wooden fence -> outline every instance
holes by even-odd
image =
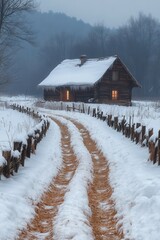
[[[101,120],[106,122],[108,126],[114,128],[117,132],[121,132],[124,136],[128,138],[133,142],[140,145],[142,147],[147,147],[149,151],[149,156],[148,160],[152,161],[154,165],[156,162],[159,166],[160,164],[160,129],[156,136],[153,131],[153,128],[148,130],[146,130],[146,126],[145,126],[140,123],[136,123],[132,124],[131,117],[130,118],[128,123],[124,115],[121,119],[117,117],[110,115],[104,114],[103,111],[100,111],[99,108],[94,108],[89,105],[82,103],[72,103],[68,104],[63,102],[53,103],[54,102],[50,103],[50,108],[57,110],[63,110],[84,113]],[[43,107],[43,101],[39,106]]]
[[[31,157],[31,154],[34,154],[36,150],[38,144],[46,134],[47,131],[49,127],[49,122],[47,118],[43,116],[40,115],[29,108],[26,108],[22,106],[16,105],[10,105],[10,106],[13,110],[17,110],[22,113],[27,114],[37,120],[38,124],[34,127],[33,131],[29,133],[25,142],[21,141],[15,141],[14,140],[12,149],[6,149],[2,151],[2,155],[6,161],[0,166],[0,179],[2,174],[6,177],[8,178],[12,175],[14,175],[14,172],[18,172],[19,167],[20,165],[24,166],[25,164],[25,159]]]

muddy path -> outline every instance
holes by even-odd
[[[92,211],[92,216],[90,220],[90,223],[92,227],[94,235],[96,240],[116,240],[123,239],[123,233],[117,229],[116,213],[114,202],[111,197],[112,195],[112,189],[109,180],[109,167],[107,161],[104,156],[102,152],[97,148],[96,144],[91,137],[87,129],[81,124],[69,118],[68,119],[74,123],[81,133],[83,137],[84,144],[90,153],[92,158],[93,164],[93,183],[91,184],[88,192],[89,196],[89,201],[90,207]]]
[[[42,197],[41,202],[37,204],[36,209],[36,213],[35,217],[31,223],[27,226],[27,229],[22,232],[19,237],[18,240],[38,240],[42,239],[49,240],[53,239],[53,219],[54,219],[56,215],[58,210],[58,206],[64,201],[64,197],[68,185],[73,176],[78,164],[76,156],[74,154],[70,141],[70,135],[66,126],[62,125],[60,122],[55,120],[56,123],[60,126],[62,139],[61,137],[63,162],[63,164],[56,178],[55,177],[49,187],[48,191],[44,193]]]
[[[112,193],[112,189],[109,182],[109,167],[105,158],[102,152],[97,148],[96,144],[91,137],[87,129],[81,124],[74,120],[68,118],[64,118],[66,119],[74,124],[80,132],[83,139],[84,146],[86,147],[90,154],[93,162],[93,181],[90,185],[88,189],[89,207],[91,208],[92,214],[89,220],[93,233],[93,239],[100,240],[118,240],[123,239],[123,233],[120,233],[117,229],[116,213],[113,201],[111,197]],[[36,209],[36,213],[35,217],[31,223],[27,227],[27,229],[22,232],[17,240],[50,240],[54,239],[53,227],[53,221],[57,214],[58,208],[63,202],[67,187],[73,176],[78,165],[78,160],[71,146],[70,133],[68,129],[59,119],[53,118],[53,120],[57,123],[61,130],[61,138],[63,158],[63,164],[56,178],[54,178],[48,190],[42,197],[41,202],[37,204]]]

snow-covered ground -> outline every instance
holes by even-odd
[[[31,158],[25,160],[25,167],[20,166],[19,172],[14,174],[15,175],[7,179],[4,176],[0,182],[0,207],[1,211],[0,218],[0,240],[13,240],[17,235],[19,230],[26,227],[27,223],[34,215],[34,207],[33,202],[35,203],[39,201],[42,194],[48,187],[53,177],[57,175],[58,169],[60,168],[61,164],[60,137],[60,133],[59,129],[55,123],[51,122],[50,129],[47,133],[45,139],[40,142],[37,147],[36,154],[31,156]]]
[[[50,115],[56,114],[73,117],[85,125],[90,132],[93,138],[108,160],[110,168],[110,178],[111,184],[114,190],[113,197],[116,203],[117,215],[119,219],[119,224],[124,226],[125,239],[140,240],[160,240],[160,216],[159,212],[160,204],[160,168],[148,161],[148,148],[142,148],[124,137],[123,135],[108,127],[106,123],[84,114],[61,111],[56,111],[49,109],[36,109],[40,112]],[[53,121],[49,130],[46,136],[38,146],[36,153],[37,154],[26,160],[25,168],[21,167],[18,173],[8,179],[3,178],[0,182],[0,204],[1,208],[0,221],[0,240],[13,240],[17,234],[18,229],[22,229],[34,214],[34,208],[31,202],[37,202],[43,192],[47,187],[52,179],[57,173],[61,165],[62,158],[61,155],[60,130]],[[118,115],[119,116],[132,114],[136,122],[143,122],[149,128],[154,126],[154,131],[158,132],[160,124],[160,109],[159,104],[147,103],[135,103],[133,107],[124,107],[101,105],[100,108],[108,114]],[[64,203],[63,208],[67,210],[67,199],[74,202],[74,192],[73,190]],[[21,103],[28,106],[33,106],[34,100],[30,101],[25,99],[21,99]],[[83,199],[81,209],[85,209],[87,199]],[[81,181],[76,183],[80,188],[80,183],[85,189],[85,182]],[[70,132],[75,136],[75,130],[70,128]],[[15,102],[19,102],[19,99],[11,99]],[[76,144],[75,137],[72,141]],[[72,224],[69,230],[72,231]],[[4,112],[4,116],[6,109],[0,112]],[[78,145],[80,140],[76,140]],[[82,231],[80,227],[77,231]],[[61,218],[64,218],[62,213]]]
[[[26,139],[27,137],[27,133],[29,133],[38,123],[38,121],[30,116],[26,114],[23,114],[17,111],[13,111],[12,109],[6,109],[3,107],[1,108],[0,109],[0,150],[5,149],[3,148],[8,148],[12,149],[13,141],[19,138]]]

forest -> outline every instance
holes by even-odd
[[[141,85],[142,89],[135,89],[134,94],[133,92],[135,98],[147,99],[158,99],[160,91],[160,66],[160,24],[158,20],[153,18],[152,16],[141,13],[135,18],[131,17],[127,23],[117,28],[111,28],[100,23],[98,23],[93,26],[61,13],[55,13],[51,12],[47,13],[42,13],[35,11],[31,14],[27,14],[26,18],[32,31],[32,41],[22,41],[18,46],[10,48],[10,57],[9,62],[3,70],[7,75],[8,81],[1,85],[1,91],[13,94],[23,93],[27,95],[40,95],[42,94],[41,90],[36,87],[42,81],[53,68],[63,60],[69,58],[79,58],[79,55],[86,54],[88,58],[103,57],[114,55],[118,55]],[[3,82],[1,76],[1,82]]]

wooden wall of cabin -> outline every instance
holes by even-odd
[[[44,100],[49,101],[66,101],[83,102],[88,102],[88,100],[94,97],[94,92],[93,88],[87,88],[83,89],[81,88],[77,89],[67,88],[63,87],[65,88],[57,88],[56,90],[48,89],[44,89]],[[67,91],[69,91],[69,99],[67,99]]]
[[[79,89],[75,90],[75,96],[74,94],[75,98],[75,102],[88,102],[89,99],[94,98],[94,89],[92,88],[88,88],[84,89]]]
[[[124,67],[120,60],[116,60],[112,68],[107,71],[103,77],[103,78],[95,87],[95,99],[96,97],[101,104],[101,102],[108,103],[116,103],[124,105],[130,105],[131,103],[132,93],[132,89],[134,85],[134,84],[133,80],[131,76]],[[118,94],[117,99],[112,99],[112,90],[117,91]],[[118,78],[117,80],[113,80],[113,71],[116,72],[118,72]]]
[[[44,100],[47,101],[60,101],[60,91],[59,90],[51,89],[44,89]]]

